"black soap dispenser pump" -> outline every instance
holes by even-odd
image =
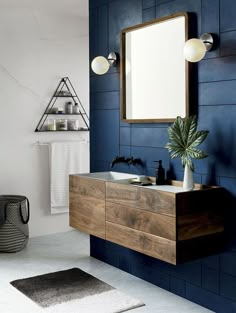
[[[160,161],[155,161],[153,162],[158,162],[159,164],[157,169],[156,170],[156,185],[164,185],[165,183],[165,170],[162,166],[162,160],[158,160]]]

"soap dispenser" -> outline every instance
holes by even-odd
[[[159,164],[157,169],[156,170],[156,185],[164,185],[165,183],[165,170],[162,166],[162,160],[158,160],[160,161],[155,161],[153,162],[158,162]]]

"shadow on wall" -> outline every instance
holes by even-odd
[[[210,143],[208,147],[209,154],[213,157],[208,164],[208,169],[209,177],[207,183],[213,185],[218,185],[219,183],[216,176],[219,176],[219,171],[224,172],[224,169],[230,169],[234,170],[235,158],[234,144],[235,140],[235,136],[232,124],[222,130],[222,126],[221,126],[215,121],[213,121],[214,127],[214,136]],[[226,189],[224,197],[225,199],[224,207],[221,209],[225,211],[226,225],[226,248],[232,250],[236,250],[236,197],[233,193]],[[234,174],[232,172],[232,177]]]

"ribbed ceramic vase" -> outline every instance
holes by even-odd
[[[183,188],[185,191],[189,191],[194,189],[193,173],[191,169],[186,165],[185,166],[184,173]]]

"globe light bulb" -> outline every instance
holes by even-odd
[[[207,50],[206,51],[206,47],[202,40],[194,38],[192,39],[191,39],[186,42],[185,41],[184,50],[184,56],[187,61],[192,62],[197,62],[203,59]]]
[[[99,74],[97,75],[102,75],[108,72],[110,66],[108,61],[105,57],[101,56],[97,56],[99,57],[95,57],[91,63],[91,67],[94,73]]]

